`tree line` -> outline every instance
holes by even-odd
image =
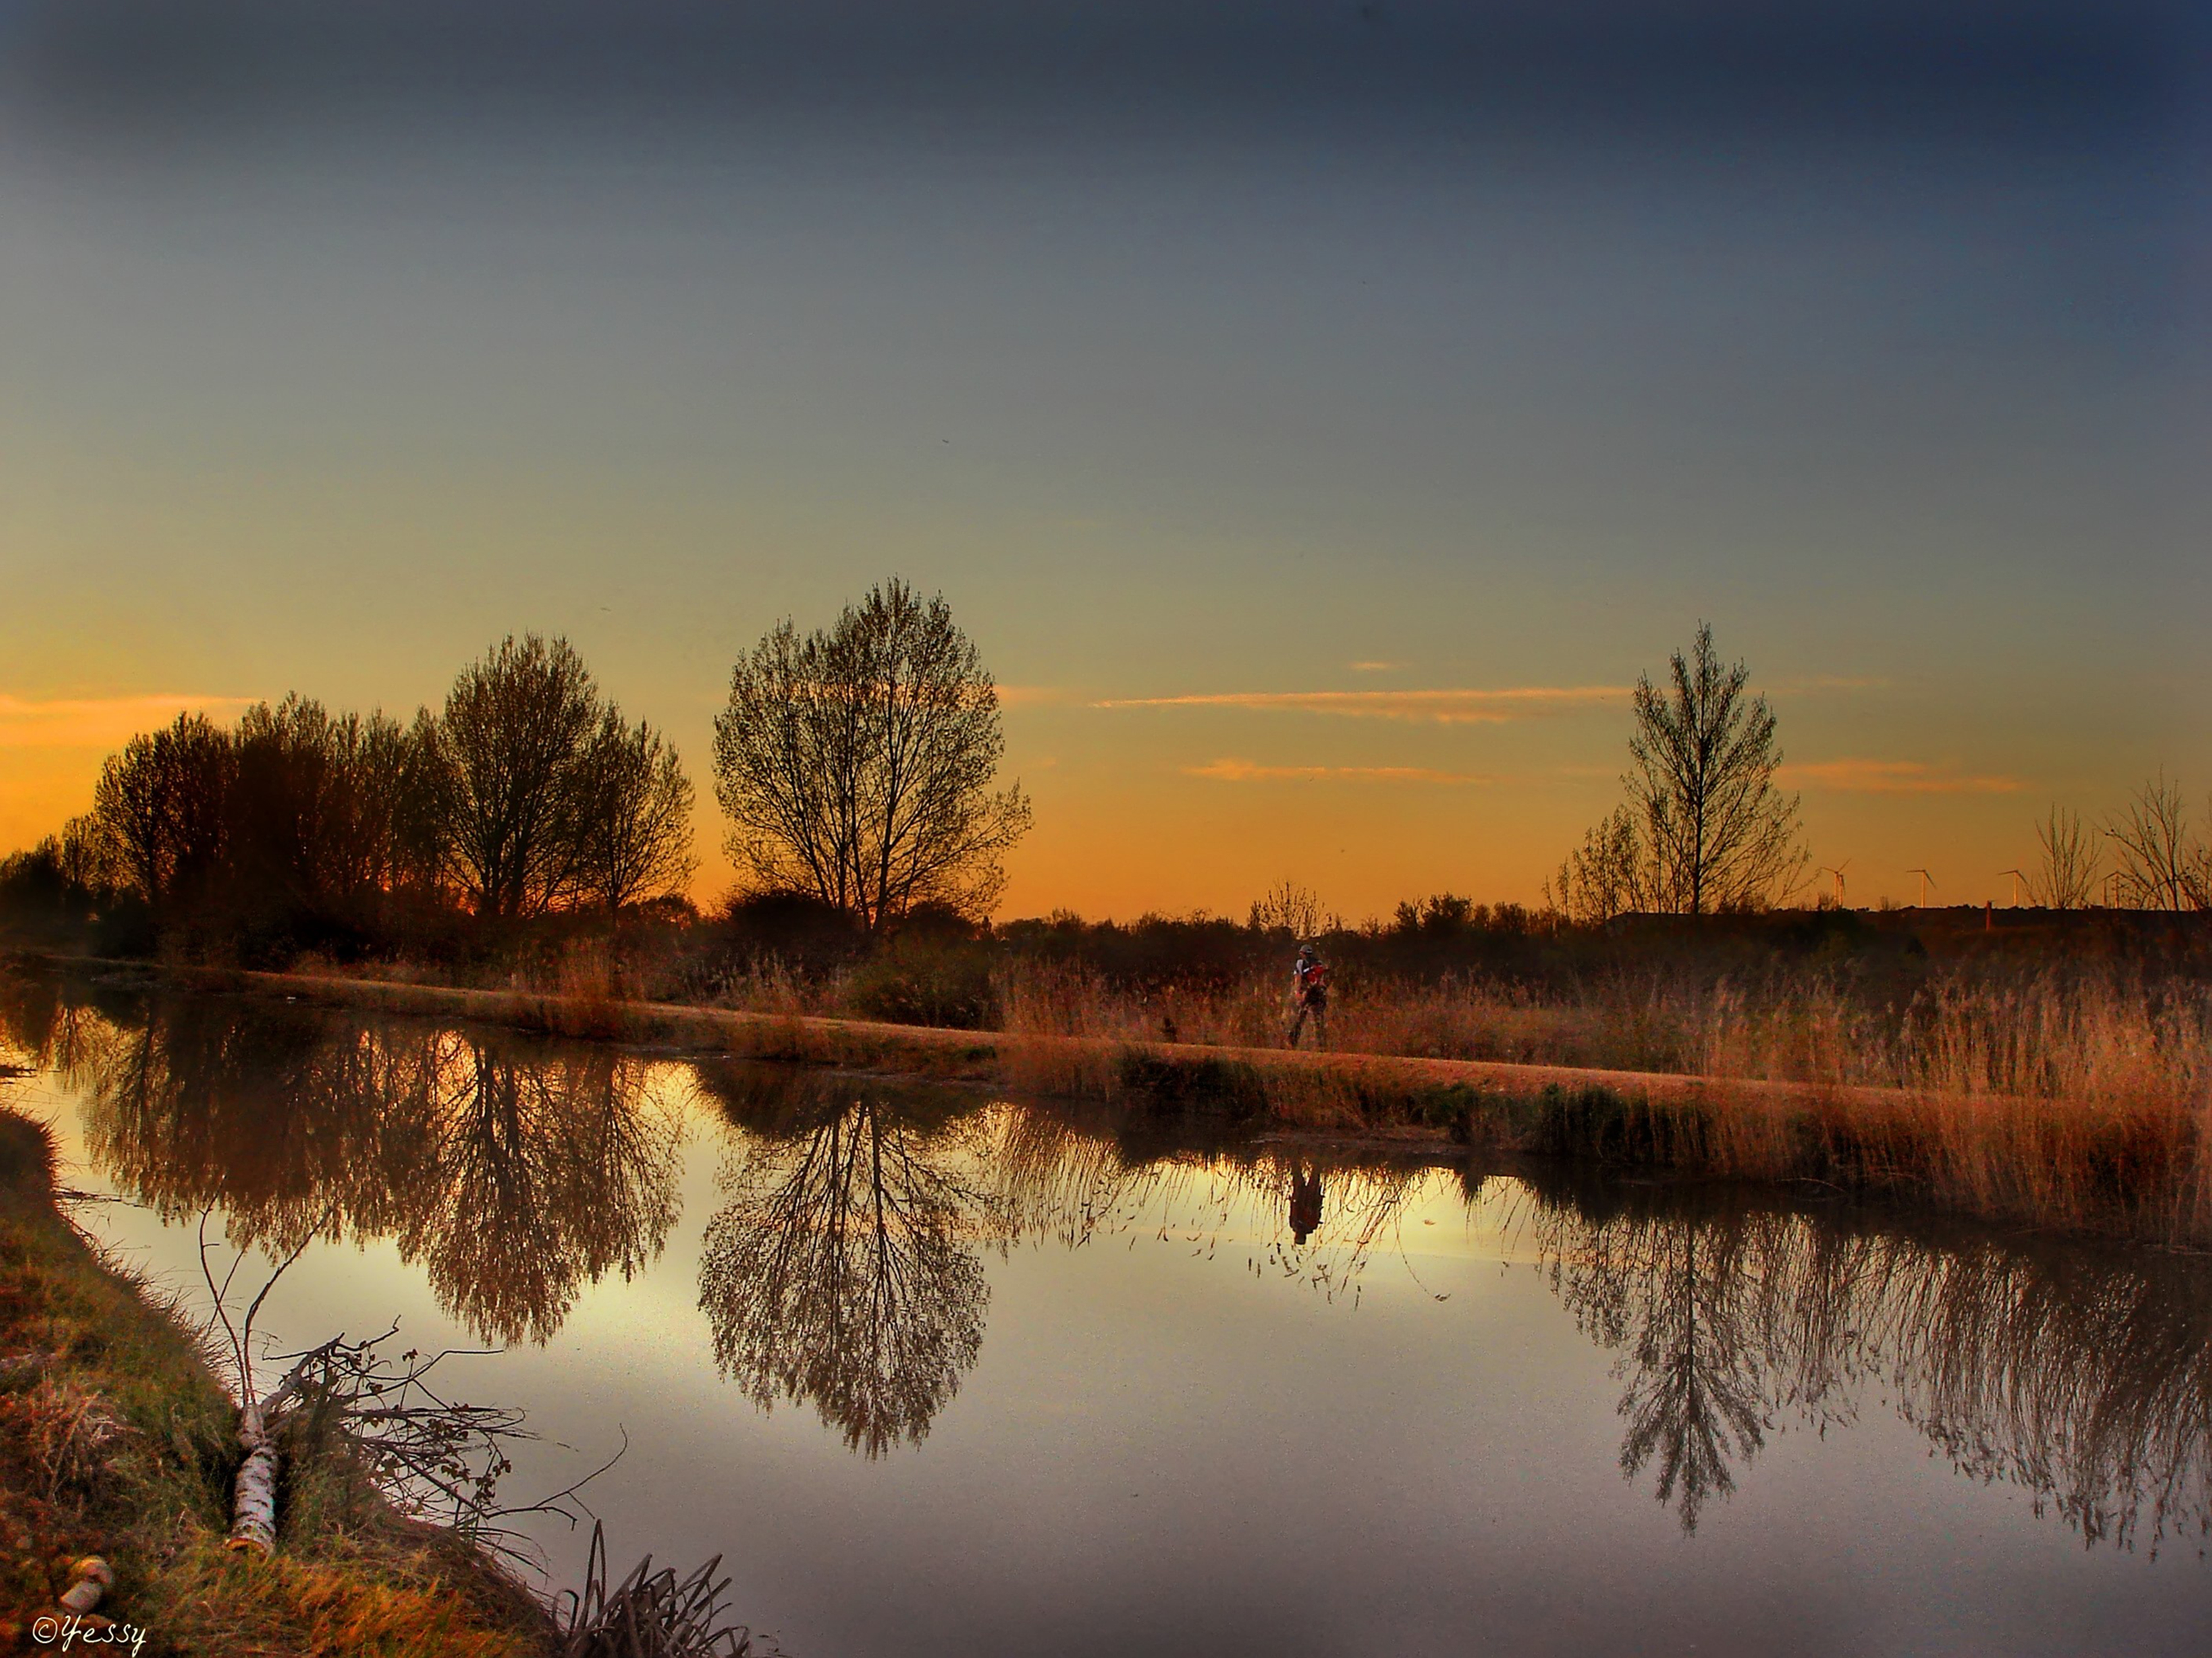
[[[1765,697],[1748,694],[1748,668],[1720,660],[1708,625],[1701,623],[1689,652],[1674,653],[1665,686],[1641,676],[1632,695],[1632,726],[1622,804],[1589,831],[1545,887],[1546,905],[1571,920],[1594,925],[1629,912],[1694,915],[1762,911],[1790,902],[1801,893],[1812,861],[1802,839],[1801,797],[1781,790],[1778,721]],[[2056,909],[2212,910],[2212,846],[2195,829],[2183,789],[2160,774],[2100,823],[2054,804],[2037,829],[2036,868],[2021,873],[2033,904]]]
[[[329,943],[392,944],[461,919],[500,927],[559,914],[613,916],[658,903],[679,906],[693,872],[693,786],[665,733],[623,715],[566,640],[509,636],[459,673],[441,703],[404,723],[384,713],[337,713],[298,695],[251,708],[230,728],[194,713],[134,738],[104,764],[90,811],[30,851],[0,862],[0,908],[97,909],[139,917],[152,934],[266,956]],[[785,620],[737,658],[714,732],[714,793],[744,892],[799,900],[877,935],[921,912],[987,921],[1005,887],[1004,858],[1032,824],[1019,784],[998,785],[1004,750],[995,683],[945,603],[893,578],[811,632]],[[1704,624],[1662,683],[1638,680],[1622,804],[1590,829],[1545,887],[1545,911],[1561,923],[1598,924],[1628,912],[1698,915],[1764,911],[1798,901],[1809,868],[1797,796],[1783,791],[1777,717],[1741,662],[1724,663]],[[2161,775],[2100,825],[2055,805],[2039,829],[2033,901],[2045,907],[2212,909],[2212,847],[2196,833],[2181,790]],[[1286,882],[1254,906],[1251,927],[1309,937],[1344,928],[1310,893]]]
[[[193,713],[133,738],[104,763],[88,812],[0,869],[0,885],[17,905],[30,893],[140,914],[155,933],[205,944],[243,941],[252,953],[405,934],[439,917],[502,925],[576,912],[611,916],[654,904],[680,904],[693,872],[693,786],[673,744],[649,722],[629,720],[564,638],[507,637],[459,673],[441,703],[404,723],[383,712],[337,713],[299,695],[249,708],[232,727]],[[810,634],[786,621],[738,657],[714,734],[715,793],[728,818],[727,851],[754,891],[801,896],[877,930],[923,908],[985,918],[1004,887],[1003,855],[1029,827],[1031,811],[1018,786],[995,786],[1003,750],[994,683],[945,604],[892,579]]]
[[[459,673],[440,709],[422,708],[406,726],[383,712],[337,713],[300,695],[251,708],[229,728],[195,713],[133,738],[104,763],[88,812],[70,823],[48,850],[63,880],[110,902],[139,905],[159,927],[307,942],[386,931],[404,910],[460,907],[478,918],[513,920],[566,908],[617,909],[679,890],[691,874],[691,787],[673,746],[649,722],[628,720],[563,639],[508,638]]]

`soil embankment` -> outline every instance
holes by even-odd
[[[2120,1090],[2084,1098],[2055,1093],[1968,1095],[1929,1090],[1342,1052],[1323,1053],[950,1029],[514,990],[474,989],[378,979],[102,963],[188,986],[413,1016],[464,1019],[678,1052],[782,1060],[992,1085],[1018,1092],[1113,1100],[1139,1112],[1204,1110],[1252,1127],[1417,1146],[1462,1145],[1725,1177],[1799,1181],[2008,1223],[2187,1247],[2212,1246],[2212,1111],[2196,1090]]]
[[[1354,1053],[1294,1051],[945,1029],[510,990],[483,990],[356,978],[180,968],[166,970],[185,984],[406,1014],[473,1019],[556,1034],[667,1048],[987,1084],[1021,1092],[1121,1100],[1136,1109],[1200,1109],[1279,1129],[1417,1145],[1452,1143],[1731,1177],[1804,1181],[2000,1221],[2197,1248],[2212,1242],[2212,1123],[2202,1102],[2164,1096],[2078,1100],[2038,1095],[1965,1096],[1910,1090]]]
[[[1601,1090],[1625,1102],[1677,1109],[1706,1104],[1774,1110],[1850,1101],[1868,1108],[1903,1097],[1897,1090],[1508,1062],[1128,1041],[1121,1038],[1026,1035],[507,990],[475,989],[374,979],[182,967],[162,969],[168,976],[203,988],[248,991],[396,1013],[455,1017],[556,1034],[702,1052],[999,1084],[1036,1093],[1142,1096],[1231,1110],[1292,1127],[1357,1129],[1411,1138],[1516,1143],[1532,1126],[1529,1109],[1552,1093]]]
[[[71,1630],[75,1645],[146,1653],[202,1655],[377,1654],[382,1658],[528,1658],[552,1649],[552,1620],[521,1588],[453,1534],[403,1520],[351,1465],[305,1441],[293,1445],[279,1553],[264,1562],[227,1551],[228,1491],[240,1459],[236,1416],[194,1333],[174,1309],[102,1260],[56,1204],[52,1142],[42,1127],[0,1106],[0,1653],[57,1651]],[[116,1578],[93,1619],[69,1626],[56,1599],[70,1584],[72,1561],[100,1556]]]

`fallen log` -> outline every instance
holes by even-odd
[[[227,1548],[264,1558],[274,1552],[276,1539],[276,1490],[281,1467],[276,1436],[283,1416],[312,1369],[330,1357],[343,1345],[343,1337],[334,1339],[301,1356],[269,1396],[257,1402],[248,1394],[240,1412],[240,1441],[246,1454],[234,1482],[233,1521]]]

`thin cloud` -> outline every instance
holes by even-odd
[[[28,748],[96,746],[123,742],[134,734],[167,725],[180,713],[205,712],[212,717],[226,718],[255,703],[255,698],[164,693],[84,699],[28,699],[0,694],[0,747]]]
[[[1770,694],[1784,696],[1808,695],[1826,693],[1846,693],[1888,689],[1893,683],[1889,678],[1880,677],[1813,676],[1778,682],[1770,688]]]
[[[1376,673],[1399,671],[1407,665],[1397,662],[1376,660],[1362,660],[1347,663],[1348,671],[1358,673]]]
[[[1018,708],[1059,705],[1076,700],[1076,694],[1062,687],[1000,684],[994,688],[999,705],[1003,708]]]
[[[1786,785],[1823,792],[1882,794],[1960,794],[2020,793],[2026,786],[2021,780],[2006,775],[1969,775],[1916,762],[1850,758],[1782,767],[1778,778]]]
[[[1091,704],[1097,708],[1229,708],[1262,712],[1289,712],[1438,724],[1497,724],[1566,713],[1626,697],[1628,688],[1608,686],[1381,690],[1214,693],[1160,697],[1106,699]]]
[[[1203,766],[1182,768],[1184,774],[1230,782],[1295,780],[1311,781],[1328,780],[1470,785],[1491,784],[1499,780],[1491,775],[1455,773],[1429,768],[1395,767],[1267,766],[1241,759],[1224,758]]]

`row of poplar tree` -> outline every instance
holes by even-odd
[[[229,729],[195,713],[133,739],[105,762],[90,812],[67,825],[55,850],[72,885],[138,898],[161,919],[270,923],[293,916],[373,930],[398,902],[462,903],[480,917],[518,918],[562,908],[617,908],[682,888],[691,871],[691,788],[674,748],[650,724],[626,720],[567,642],[509,639],[458,675],[440,710],[423,709],[406,726],[383,714],[337,714],[298,695],[251,708]]]
[[[0,889],[39,872],[53,890],[143,904],[156,928],[302,942],[319,933],[383,934],[407,918],[441,914],[505,922],[564,910],[612,913],[684,893],[693,873],[693,791],[675,748],[649,724],[625,720],[566,641],[509,638],[459,673],[439,709],[422,708],[406,726],[380,713],[336,714],[300,696],[254,707],[228,729],[198,714],[135,738],[106,762],[90,811],[34,851],[0,863]],[[984,917],[1004,886],[1003,855],[1030,827],[1030,806],[1017,785],[996,786],[1003,748],[995,685],[945,603],[893,579],[845,608],[832,626],[803,634],[787,621],[738,658],[714,733],[715,787],[741,887],[755,893],[798,894],[875,928],[927,906]]]

